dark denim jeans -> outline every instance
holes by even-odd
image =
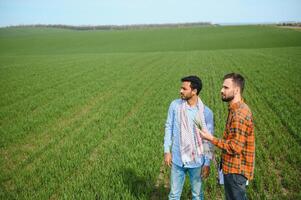
[[[226,200],[247,200],[246,191],[246,182],[247,180],[243,175],[239,174],[224,174],[224,186],[225,190]]]

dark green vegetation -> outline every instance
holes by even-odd
[[[220,137],[224,128],[227,107],[220,99],[220,91],[223,74],[234,71],[241,73],[246,77],[245,97],[254,114],[256,129],[256,162],[255,177],[248,189],[249,199],[297,199],[301,197],[300,173],[301,159],[301,77],[301,32],[265,26],[240,26],[235,27],[222,27],[110,31],[77,31],[54,29],[0,29],[0,193],[0,199],[158,199],[167,198],[168,189],[164,185],[168,178],[168,170],[162,167],[164,126],[169,103],[178,96],[181,76],[196,74],[203,78],[204,88],[200,95],[204,101],[214,112],[216,127],[216,135]],[[212,173],[204,185],[207,199],[222,199],[224,190],[216,184],[216,168],[212,165]],[[189,187],[187,183],[183,192],[183,200],[190,197]]]

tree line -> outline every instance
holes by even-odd
[[[122,25],[95,25],[97,26],[91,25],[84,25],[76,26],[72,25],[56,24],[42,24],[24,25],[8,26],[11,27],[15,28],[22,27],[28,27],[49,28],[59,28],[77,30],[117,30],[138,29],[157,28],[182,27],[205,26],[215,26],[218,24],[213,24],[209,22],[195,22],[193,23],[175,23],[155,24],[142,24]]]

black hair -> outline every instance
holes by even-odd
[[[242,94],[244,89],[245,81],[243,76],[237,73],[228,73],[230,74],[226,74],[223,79],[223,80],[231,78],[235,84],[239,87],[240,87],[241,94]]]
[[[202,89],[202,82],[200,78],[196,76],[192,75],[193,76],[188,76],[181,79],[182,82],[189,82],[191,83],[190,86],[192,90],[196,89],[197,91],[197,95],[199,94]]]

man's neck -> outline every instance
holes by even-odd
[[[230,101],[229,104],[230,106],[236,103],[241,101],[242,99],[241,95],[237,95],[233,98],[234,99]]]
[[[198,100],[198,96],[195,96],[191,97],[191,98],[187,100],[188,105],[191,107],[196,105]]]

